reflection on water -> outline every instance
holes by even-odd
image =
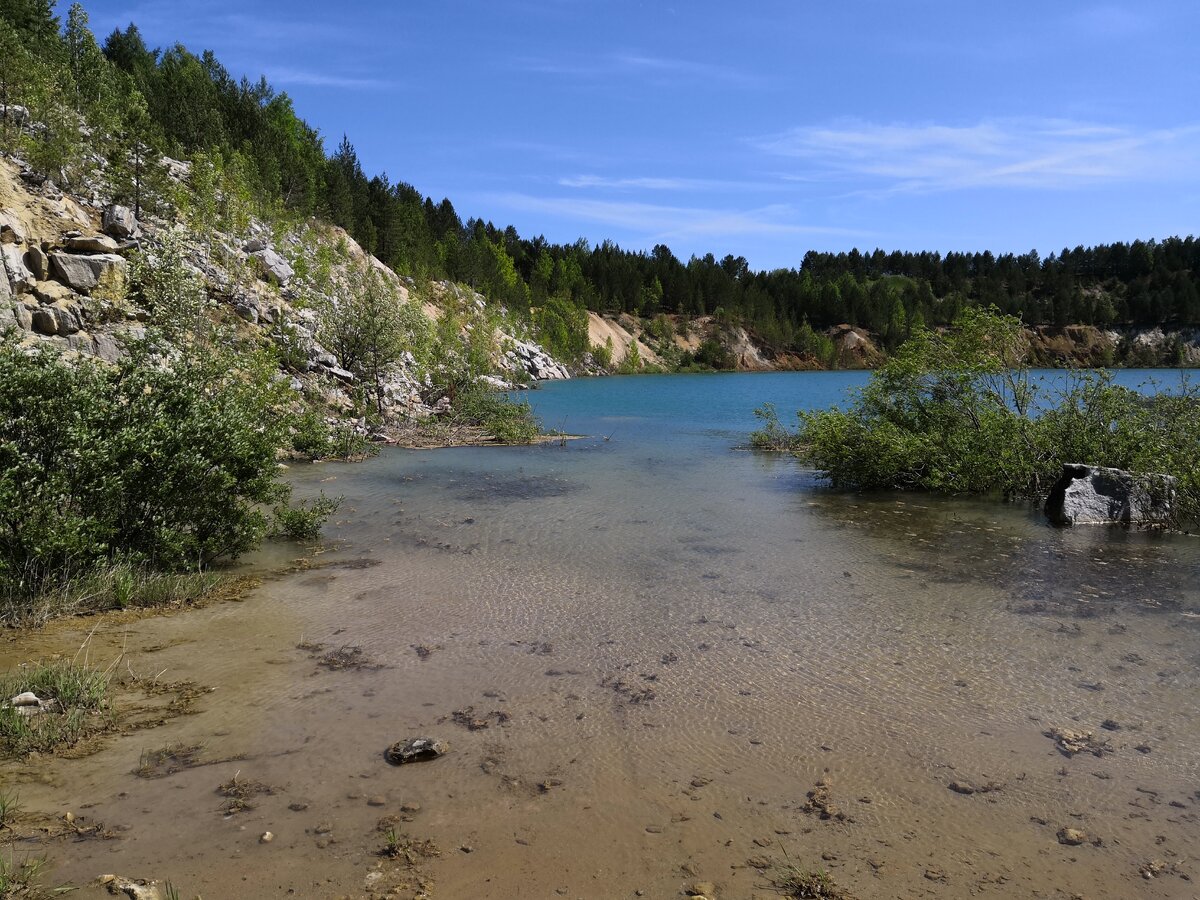
[[[675,896],[693,880],[717,880],[728,897],[762,895],[765,856],[828,868],[859,897],[939,896],[1192,897],[1190,849],[1200,845],[1195,777],[1200,763],[1200,541],[1126,531],[1049,529],[1026,507],[919,496],[862,497],[831,492],[791,460],[736,450],[763,399],[783,409],[831,404],[858,375],[822,374],[609,380],[553,385],[531,397],[549,423],[594,436],[562,445],[388,453],[361,465],[293,469],[298,493],[337,492],[346,498],[320,570],[272,580],[248,603],[140,625],[136,643],[186,634],[197,641],[153,660],[219,687],[220,717],[197,715],[181,726],[225,753],[261,753],[247,770],[290,791],[249,822],[289,837],[233,871],[263,888],[360,895],[373,864],[360,848],[380,814],[361,798],[379,792],[388,805],[418,798],[424,811],[410,827],[454,856],[427,866],[441,897]],[[197,849],[192,881],[215,897],[232,883],[200,863],[258,849],[202,818],[171,839],[142,833],[117,851],[122,861],[150,865],[181,838]],[[110,816],[150,817],[166,791],[97,771],[88,777]],[[450,738],[454,751],[426,768],[380,766],[384,746],[421,732]],[[315,672],[301,640],[359,647],[380,671]],[[1042,732],[1058,727],[1103,732],[1113,753],[1065,758]],[[823,819],[806,796],[822,778],[839,813]],[[337,820],[343,851],[310,833],[323,815]],[[186,772],[164,796],[175,799],[212,781]],[[1054,835],[1068,824],[1099,842],[1064,848]],[[947,788],[950,782],[1003,785],[998,791],[968,796]],[[322,809],[319,817],[286,812],[297,794]],[[1149,882],[1138,869],[1154,859],[1174,869]],[[85,852],[77,869],[102,866]]]

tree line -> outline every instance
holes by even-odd
[[[1043,258],[1035,251],[1019,254],[858,251],[803,254],[797,267],[754,272],[743,257],[692,256],[684,262],[662,243],[647,251],[622,248],[611,241],[554,243],[476,218],[463,219],[448,198],[436,202],[408,183],[366,173],[348,136],[328,153],[322,135],[298,115],[290,97],[265,81],[234,77],[208,50],[197,56],[181,44],[151,49],[135,24],[113,31],[100,45],[87,28],[87,14],[77,2],[60,22],[53,0],[7,0],[0,10],[0,56],[11,60],[0,74],[0,105],[23,104],[43,126],[36,134],[10,116],[0,116],[0,143],[11,148],[18,140],[33,164],[69,179],[73,164],[87,156],[77,126],[89,125],[92,144],[108,157],[116,191],[122,198],[138,204],[151,171],[144,162],[160,154],[217,161],[231,187],[253,199],[260,213],[327,217],[400,274],[462,282],[529,320],[552,351],[571,359],[588,350],[585,312],[628,313],[651,319],[662,313],[688,317],[709,315],[746,326],[775,350],[811,352],[815,331],[844,323],[872,330],[891,348],[919,325],[949,325],[964,309],[993,307],[1035,325],[1200,326],[1200,244],[1192,237],[1070,248]]]

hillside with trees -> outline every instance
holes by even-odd
[[[718,323],[742,325],[771,352],[834,362],[823,332],[843,323],[870,332],[885,350],[897,346],[916,325],[947,326],[967,307],[993,307],[1035,326],[1083,325],[1120,331],[1158,327],[1185,332],[1200,325],[1200,244],[1191,236],[1068,249],[1042,257],[1035,251],[1022,254],[852,251],[834,254],[797,250],[798,266],[755,272],[743,257],[707,255],[681,260],[664,244],[648,250],[622,248],[611,242],[558,244],[477,218],[463,218],[450,200],[427,197],[411,184],[365,173],[349,137],[330,143],[298,114],[290,97],[266,83],[231,74],[208,50],[197,55],[182,45],[151,49],[134,23],[98,42],[88,30],[86,11],[75,3],[60,22],[52,0],[8,0],[0,44],[6,63],[0,79],[0,104],[29,108],[28,123],[0,115],[0,143],[10,148],[20,141],[34,166],[71,186],[94,153],[110,161],[121,200],[139,208],[158,174],[146,161],[160,155],[207,160],[226,189],[243,194],[260,210],[295,217],[320,216],[347,230],[361,246],[399,273],[422,280],[441,279],[468,286],[524,318],[559,356],[578,362],[588,351],[585,312],[690,318],[712,316]],[[1114,361],[1131,355],[1126,346]]]

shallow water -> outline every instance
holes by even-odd
[[[318,567],[270,580],[245,601],[111,629],[93,638],[96,655],[125,646],[132,670],[215,686],[197,714],[117,740],[97,756],[5,769],[30,808],[74,811],[122,828],[115,840],[49,847],[61,877],[80,883],[105,872],[172,879],[186,897],[414,895],[419,881],[401,863],[379,859],[375,820],[418,802],[401,830],[439,845],[442,856],[418,864],[435,897],[673,897],[695,880],[717,882],[722,897],[772,896],[756,864],[768,858],[826,870],[858,897],[1195,897],[1200,833],[1200,543],[1194,538],[1095,529],[1051,530],[1028,508],[917,496],[860,497],[832,492],[790,459],[740,451],[757,405],[828,406],[864,377],[853,372],[584,380],[546,386],[529,397],[548,426],[590,436],[560,445],[385,453],[366,464],[293,469],[297,491],[341,493],[346,501]],[[202,742],[208,758],[247,757],[147,781],[131,774],[142,751],[177,741]],[[431,763],[392,769],[381,756],[390,742],[424,733],[451,741],[451,753]],[[239,815],[223,817],[215,787],[237,772],[281,789]],[[356,646],[382,669],[327,671],[299,643]],[[1114,752],[1066,758],[1042,732],[1055,727],[1094,731]],[[7,662],[80,642],[68,626],[2,649]],[[821,778],[837,811],[828,819],[804,807]],[[1099,844],[1060,845],[1055,834],[1066,825]],[[995,792],[961,795],[949,782],[1003,785]],[[466,709],[488,727],[470,731],[449,717]],[[1138,870],[1154,859],[1174,867],[1149,881]]]

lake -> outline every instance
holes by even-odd
[[[771,864],[826,870],[855,897],[1193,897],[1200,832],[1200,543],[1193,537],[1101,529],[1053,530],[1029,507],[918,495],[861,496],[833,491],[792,459],[743,450],[756,406],[773,401],[786,422],[792,409],[837,404],[862,372],[600,378],[548,384],[528,396],[546,426],[586,437],[531,447],[385,452],[364,464],[292,468],[299,494],[338,493],[346,500],[319,556],[279,572],[297,549],[276,544],[251,565],[278,572],[242,602],[128,623],[96,638],[99,657],[125,647],[130,670],[217,688],[193,714],[123,738],[87,760],[55,760],[19,779],[28,805],[76,810],[124,827],[118,840],[72,844],[52,853],[61,873],[79,882],[108,871],[172,879],[184,896],[380,896],[499,897],[673,898],[697,881],[715,882],[721,897],[768,897]],[[202,745],[210,763],[151,779],[132,775],[145,750],[175,742]],[[444,758],[397,769],[382,760],[389,743],[421,734],[451,742]],[[271,787],[237,815],[223,814],[216,786],[235,775]],[[413,862],[381,859],[379,821],[389,815]],[[18,648],[72,645],[69,624]]]

